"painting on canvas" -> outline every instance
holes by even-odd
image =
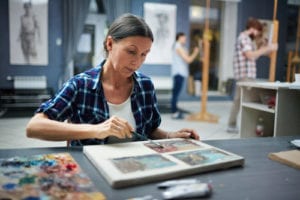
[[[272,43],[273,33],[273,21],[271,20],[267,20],[259,19],[259,20],[263,26],[263,30],[261,35],[255,39],[256,44],[257,48],[268,45],[268,44]]]
[[[187,150],[198,149],[202,147],[200,145],[193,142],[189,140],[171,140],[169,141],[158,142],[159,144],[163,146],[163,148],[158,147],[158,146],[151,143],[145,143],[145,147],[146,146],[150,148],[159,153],[163,153],[179,151]]]
[[[159,169],[176,165],[177,164],[173,162],[168,159],[157,154],[152,154],[150,155],[139,156],[131,157],[125,157],[113,159],[111,160],[114,165],[123,173],[127,173],[141,171],[156,169]]]
[[[224,161],[227,159],[225,158],[230,158],[230,155],[215,149],[204,149],[206,150],[202,150],[190,151],[181,153],[173,154],[171,155],[182,161],[192,166],[195,165],[201,165],[199,164],[206,165],[213,164],[219,162]]]

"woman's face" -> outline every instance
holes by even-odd
[[[147,55],[150,51],[151,45],[152,47],[152,42],[150,38],[146,37],[138,36],[134,36],[125,38],[118,41],[114,41],[110,35],[107,39],[108,58],[112,64],[115,71],[126,77],[130,77],[137,69],[139,69],[145,60]]]

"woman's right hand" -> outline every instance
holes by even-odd
[[[96,138],[101,139],[105,138],[109,136],[114,136],[120,139],[131,138],[132,136],[132,131],[134,131],[133,127],[125,120],[116,116],[112,116],[112,117],[101,123],[96,125]]]

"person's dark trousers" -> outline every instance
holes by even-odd
[[[175,75],[173,78],[173,87],[172,91],[171,108],[171,112],[174,113],[177,111],[177,104],[179,95],[181,91],[183,85],[184,77],[180,75]]]

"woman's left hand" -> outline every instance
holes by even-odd
[[[191,138],[196,140],[200,140],[200,136],[198,134],[195,130],[191,129],[184,128],[184,129],[179,130],[179,131],[168,133],[168,138]]]

